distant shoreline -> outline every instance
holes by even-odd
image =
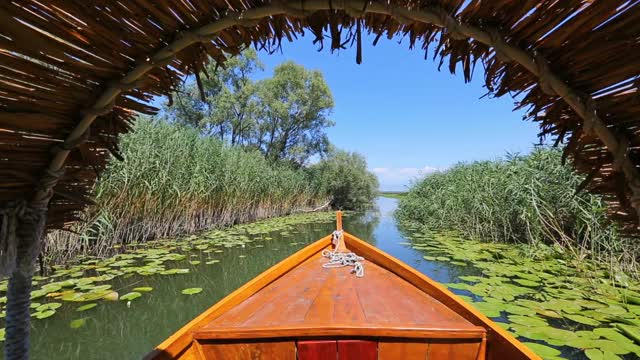
[[[403,199],[407,194],[409,192],[405,191],[380,191],[379,193],[378,191],[378,196],[383,197],[399,199]]]

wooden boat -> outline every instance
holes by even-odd
[[[540,358],[496,324],[442,286],[414,269],[354,236],[342,231],[341,213],[337,212],[337,232],[304,248],[258,276],[201,314],[154,349],[144,359],[189,359],[281,359],[286,360],[341,359],[388,359],[515,360]],[[359,277],[352,273],[352,267],[326,268],[327,259],[324,255],[335,253],[339,255],[351,252],[363,257],[364,276]]]

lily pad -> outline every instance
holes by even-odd
[[[497,304],[496,303],[482,302],[475,302],[477,303],[473,303],[473,306],[487,317],[500,317],[502,308]]]
[[[526,326],[535,327],[544,326],[548,326],[548,322],[543,319],[537,317],[529,316],[514,315],[510,315],[509,317],[508,315],[508,320],[513,323]]]
[[[139,292],[134,291],[121,296],[120,299],[122,301],[128,301],[136,299],[142,296],[143,295]]]
[[[530,280],[524,279],[514,279],[514,281],[521,285],[529,287],[539,287],[541,284],[538,282]]]
[[[627,313],[627,312],[623,307],[616,305],[612,305],[610,306],[596,309],[593,311],[605,314],[614,315],[621,315]]]
[[[594,326],[599,326],[600,322],[594,319],[584,316],[576,314],[565,314],[564,317],[571,320],[582,324]]]
[[[52,309],[48,309],[41,312],[34,313],[33,316],[38,319],[44,319],[53,316],[56,312],[56,311]]]
[[[518,315],[535,315],[537,311],[516,305],[507,305],[504,310],[508,313]]]
[[[86,324],[87,318],[79,318],[81,319],[76,319],[71,321],[70,323],[70,327],[74,329],[76,329],[82,327]]]
[[[51,303],[49,303],[38,306],[35,310],[38,312],[42,312],[48,310],[54,310],[59,308],[63,305],[61,303],[53,302]]]
[[[551,357],[559,356],[561,353],[560,351],[554,348],[540,344],[536,343],[531,343],[525,342],[527,343],[522,343],[531,349],[533,351],[540,356],[544,358]]]
[[[151,292],[153,289],[153,287],[135,287],[137,288],[133,288],[132,291],[139,292]]]
[[[188,288],[182,290],[182,294],[188,295],[192,295],[200,293],[204,289],[200,288]]]

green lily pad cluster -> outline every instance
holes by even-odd
[[[298,232],[298,227],[305,224],[335,222],[335,214],[330,212],[299,214],[238,225],[224,229],[219,229],[176,239],[165,239],[136,244],[116,246],[114,251],[122,252],[106,258],[79,257],[65,264],[53,266],[54,272],[49,276],[34,276],[33,283],[31,314],[32,318],[38,320],[46,319],[55,315],[65,303],[74,311],[88,314],[102,302],[119,300],[128,306],[153,293],[153,288],[137,281],[128,286],[116,285],[116,281],[134,276],[138,279],[150,276],[177,276],[195,271],[200,266],[210,266],[225,260],[225,249],[237,247],[263,247],[275,234],[293,238]],[[8,283],[7,279],[0,281],[0,319],[5,317],[6,294]],[[75,329],[84,326],[89,318],[83,317],[70,322],[69,326]],[[202,288],[190,288],[181,292],[186,295],[194,295],[201,292]]]
[[[412,241],[407,245],[424,253],[424,260],[435,262],[444,262],[459,268],[465,274],[457,277],[457,282],[446,285],[481,312],[517,337],[544,359],[560,359],[563,350],[575,353],[576,349],[582,350],[587,359],[620,359],[624,356],[640,356],[640,284],[623,274],[612,274],[609,269],[590,261],[574,262],[562,258],[548,257],[530,257],[531,251],[523,246],[490,243],[460,238],[455,232],[433,233],[414,225],[404,226]]]

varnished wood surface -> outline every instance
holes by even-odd
[[[272,342],[250,342],[246,343],[242,342],[234,343],[203,343],[199,344],[201,351],[202,359],[211,360],[296,360],[296,347],[294,341],[274,341]]]
[[[338,349],[336,340],[306,340],[297,342],[297,360],[337,360]]]
[[[338,356],[336,360],[378,360],[378,346],[377,341],[365,340],[340,340],[337,342],[338,348]]]
[[[369,261],[365,261],[365,278],[359,278],[350,273],[351,267],[325,269],[321,266],[328,260],[317,253],[297,267],[244,301],[213,320],[195,333],[194,337],[201,339],[209,337],[230,337],[235,330],[248,336],[253,330],[277,336],[289,336],[296,331],[307,336],[314,336],[314,331],[321,330],[338,335],[341,328],[348,329],[348,334],[355,334],[360,329],[370,331],[400,330],[405,329],[416,332],[430,333],[435,337],[482,337],[484,329],[474,325],[435,299],[391,272]],[[284,334],[280,330],[295,329]]]
[[[430,329],[412,328],[405,326],[377,326],[373,327],[341,325],[329,326],[312,326],[302,325],[300,326],[264,327],[253,327],[241,328],[233,327],[211,328],[203,328],[193,333],[193,338],[201,340],[224,339],[260,339],[278,337],[290,337],[294,338],[303,337],[330,337],[334,338],[341,337],[399,337],[411,339],[421,339],[425,338],[436,339],[480,339],[487,333],[483,327],[475,327],[471,329],[448,329],[434,328]]]

